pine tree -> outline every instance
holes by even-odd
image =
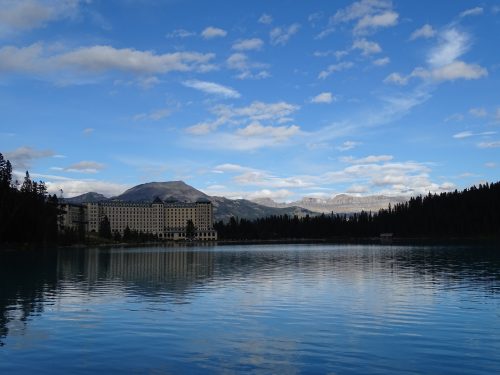
[[[112,238],[111,226],[109,220],[107,216],[103,216],[105,217],[100,221],[99,226],[99,236],[103,238],[110,239]]]

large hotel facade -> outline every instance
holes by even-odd
[[[217,233],[213,227],[213,207],[210,201],[201,199],[193,203],[181,202],[171,200],[163,201],[157,198],[151,203],[139,203],[115,201],[91,203],[85,203],[81,205],[63,204],[61,208],[63,212],[59,221],[61,229],[70,228],[76,230],[83,226],[87,232],[98,232],[100,224],[106,216],[109,221],[112,233],[119,232],[122,236],[127,227],[131,230],[156,235],[159,239],[170,240],[182,240],[188,237],[187,231],[188,221],[192,222],[194,226],[194,238],[198,240],[217,240]]]

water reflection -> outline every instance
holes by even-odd
[[[403,359],[413,355],[410,350],[421,350],[423,358],[429,358],[431,350],[450,350],[444,344],[450,335],[456,340],[480,337],[500,323],[500,318],[485,310],[489,303],[497,304],[500,287],[500,254],[496,248],[465,247],[333,246],[317,245],[239,246],[63,249],[32,253],[0,253],[0,360],[14,337],[35,335],[28,327],[35,322],[47,331],[41,341],[45,342],[64,329],[74,329],[74,336],[83,335],[82,340],[93,340],[96,345],[114,347],[108,336],[131,330],[137,335],[147,335],[149,341],[172,345],[169,364],[181,361],[168,370],[217,372],[224,360],[226,370],[282,372],[321,371],[325,365],[334,363],[337,371],[348,370],[354,361],[369,371],[369,359],[385,361],[390,371],[393,355],[379,348],[390,336],[406,337],[395,350]],[[492,354],[500,347],[500,339],[493,334],[482,343]],[[430,329],[440,339],[413,347]],[[484,325],[469,322],[467,309],[484,319]],[[467,355],[483,356],[485,348],[479,345],[475,352],[468,347]],[[150,363],[161,363],[160,354],[152,351],[156,356]],[[493,357],[493,368],[498,365],[498,359]],[[444,370],[437,365],[432,370]],[[41,324],[45,317],[50,323]]]

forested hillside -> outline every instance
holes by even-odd
[[[487,183],[460,191],[415,197],[405,202],[375,213],[363,212],[351,216],[343,215],[325,215],[301,218],[288,216],[273,216],[252,221],[233,218],[227,223],[219,222],[215,225],[220,239],[242,239],[312,238],[361,237],[371,237],[378,236],[382,233],[392,233],[398,237],[500,237],[500,182],[490,184]]]

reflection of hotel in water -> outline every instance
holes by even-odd
[[[126,228],[140,232],[152,234],[160,239],[171,240],[182,240],[187,238],[187,222],[192,221],[195,230],[194,237],[198,240],[217,240],[217,233],[213,228],[213,205],[209,200],[201,199],[193,203],[168,200],[164,202],[157,198],[151,203],[140,203],[115,201],[92,203],[86,203],[82,205],[66,204],[61,206],[64,212],[60,217],[60,229],[69,228],[77,230],[82,224],[87,232],[98,232],[100,224],[106,216],[110,222],[111,232],[117,232],[123,235]]]
[[[214,270],[214,257],[212,251],[193,251],[188,248],[184,251],[177,248],[173,251],[167,251],[163,248],[153,249],[149,248],[144,251],[131,251],[126,248],[105,250],[96,248],[80,251],[72,249],[59,254],[58,265],[58,273],[60,278],[70,278],[80,274],[90,286],[103,279],[109,280],[114,279],[125,282],[149,287],[160,286],[171,292],[181,292],[191,288],[197,282],[211,278]]]

